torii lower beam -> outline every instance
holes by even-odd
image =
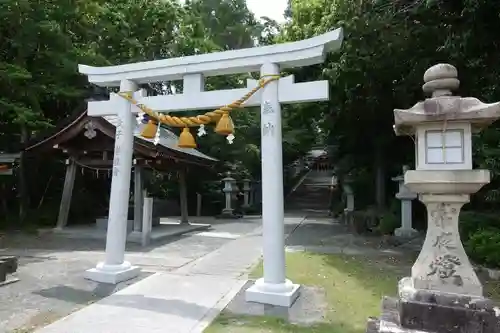
[[[307,66],[324,62],[327,52],[339,50],[343,37],[342,30],[338,29],[319,36],[297,42],[169,59],[116,66],[100,67],[79,66],[80,72],[88,76],[89,82],[106,87],[120,87],[122,91],[134,92],[135,98],[141,103],[158,112],[205,110],[217,108],[231,103],[240,98],[258,83],[254,80],[248,80],[246,89],[204,91],[204,77],[261,71],[261,77],[268,75],[278,75],[282,69]],[[299,294],[299,286],[285,279],[284,223],[282,157],[281,104],[311,102],[328,100],[328,81],[294,83],[293,75],[270,83],[248,100],[243,107],[261,105],[262,171],[264,276],[246,291],[247,301],[290,307]],[[125,241],[122,236],[125,232],[125,223],[128,198],[118,192],[128,193],[132,154],[127,142],[132,142],[133,134],[130,128],[131,114],[140,111],[117,95],[111,95],[110,101],[89,102],[88,114],[92,116],[119,115],[125,125],[120,133],[121,139],[115,142],[127,145],[115,147],[115,160],[120,172],[113,172],[108,233],[106,251],[106,261],[95,268],[104,275],[122,275],[113,281],[131,277],[131,265],[123,261]],[[183,79],[183,94],[147,97],[144,92],[133,89],[138,84]],[[94,279],[100,281],[100,274],[94,274]]]
[[[202,75],[198,74],[190,74],[184,77],[184,93],[173,95],[164,95],[147,97],[144,90],[140,90],[135,92],[134,96],[139,102],[158,112],[202,110],[215,109],[231,103],[240,98],[258,85],[258,80],[247,79],[247,88],[233,89],[213,91],[203,91],[204,79]],[[300,83],[294,83],[294,76],[290,75],[279,80],[278,99],[281,104],[294,104],[312,102],[325,101],[329,99],[329,86],[328,81],[320,81]],[[109,101],[92,101],[88,102],[88,115],[99,117],[112,115],[116,115],[116,103],[121,103],[122,98],[116,94],[112,94]],[[248,101],[244,103],[244,107],[255,107],[261,105],[262,95],[262,91],[257,91]],[[132,112],[137,114],[140,110],[136,106],[132,106]],[[185,84],[188,79],[191,83],[195,80],[198,84]]]

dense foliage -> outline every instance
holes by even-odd
[[[440,62],[449,62],[458,68],[461,83],[459,95],[476,97],[486,102],[500,101],[500,88],[496,82],[499,72],[493,61],[500,55],[500,46],[493,35],[499,26],[500,2],[491,0],[465,0],[455,1],[433,0],[379,0],[371,1],[291,0],[288,10],[289,22],[283,29],[280,40],[295,40],[310,37],[340,27],[344,27],[345,39],[341,52],[329,56],[326,63],[315,70],[304,69],[299,72],[304,81],[327,77],[331,84],[330,102],[322,105],[301,105],[299,111],[317,118],[322,129],[328,133],[328,143],[335,146],[334,159],[341,177],[348,174],[353,178],[357,208],[376,206],[384,211],[381,215],[384,229],[392,229],[398,225],[391,222],[393,194],[397,189],[391,178],[401,173],[402,164],[414,165],[413,141],[407,137],[396,137],[392,130],[394,108],[407,108],[424,98],[421,88],[423,73],[429,67]],[[474,159],[477,167],[491,169],[493,176],[492,182],[472,198],[473,202],[464,209],[473,210],[498,210],[500,201],[498,193],[500,126],[496,123],[474,138]],[[476,217],[468,226],[472,229],[466,238],[469,253],[483,253],[472,258],[499,267],[500,261],[495,255],[499,250],[491,236],[500,233],[500,224],[491,225],[486,232],[483,228],[483,218]],[[425,211],[422,205],[415,203],[416,225],[425,220]],[[492,259],[486,259],[484,253],[491,253]]]
[[[390,178],[400,173],[402,164],[413,165],[413,141],[406,137],[396,137],[392,130],[392,109],[409,107],[424,97],[421,88],[423,72],[437,62],[450,62],[458,68],[461,84],[458,94],[477,97],[487,102],[500,100],[500,87],[495,83],[499,75],[496,60],[500,55],[500,44],[495,40],[499,24],[500,2],[492,0],[369,0],[359,1],[337,0],[290,0],[286,11],[287,21],[282,26],[267,18],[256,18],[248,9],[244,0],[117,0],[113,1],[93,0],[66,1],[50,0],[4,0],[0,5],[0,151],[17,151],[23,143],[71,114],[94,91],[77,72],[77,63],[94,65],[117,64],[248,47],[258,44],[277,43],[308,38],[339,27],[344,27],[345,39],[341,52],[329,55],[325,64],[292,71],[298,81],[330,80],[330,102],[284,107],[284,165],[291,162],[317,143],[330,144],[339,176],[349,175],[353,179],[357,208],[375,206],[380,209],[391,207],[396,184]],[[3,177],[0,181],[3,216],[18,215],[17,207],[21,207],[21,218],[34,209],[40,217],[45,207],[49,212],[48,221],[53,222],[60,196],[64,169],[59,156],[30,157],[24,156],[16,172],[17,177]],[[191,178],[190,192],[207,191],[201,184],[221,176],[216,174],[231,169],[240,177],[249,176],[258,179],[260,171],[260,143],[259,116],[257,110],[240,110],[235,113],[237,128],[235,144],[228,146],[220,136],[210,135],[199,140],[200,149],[222,161],[215,173],[199,174]],[[500,165],[500,126],[494,124],[474,139],[474,156],[477,166],[490,169],[494,177],[491,183],[473,198],[470,210],[498,210],[500,201],[499,183]],[[79,177],[77,194],[82,214],[97,203],[106,209],[109,181],[88,173]],[[499,231],[499,225],[484,230],[474,226],[465,235],[470,252],[484,245],[493,230]],[[249,75],[211,78],[207,83],[209,90],[240,86]],[[155,177],[153,184],[158,193],[172,197],[177,196],[176,182],[168,177]],[[146,86],[151,94],[163,93],[163,82]],[[390,229],[394,224],[391,218],[385,218]],[[424,220],[421,207],[416,220]],[[178,82],[171,82],[166,85],[181,88]]]
[[[190,0],[186,1],[168,0],[141,1],[129,0],[106,1],[96,0],[63,1],[51,0],[34,1],[24,0],[7,0],[0,2],[0,87],[2,91],[0,98],[0,151],[17,152],[26,142],[54,126],[84,106],[84,99],[103,92],[90,86],[77,71],[77,64],[101,65],[118,64],[242,48],[270,42],[277,27],[277,23],[267,18],[259,20],[249,11],[244,0]],[[64,175],[64,157],[60,155],[45,156],[23,156],[15,172],[16,177],[1,177],[0,182],[2,215],[13,221],[17,219],[19,206],[21,219],[31,222],[41,219],[53,224],[60,198]],[[190,178],[190,195],[200,191],[216,191],[220,197],[220,185],[200,186],[207,181],[220,180],[222,172],[231,169],[240,178],[248,176],[258,180],[260,172],[260,135],[258,110],[246,109],[235,112],[234,119],[238,127],[234,144],[229,146],[221,136],[209,135],[198,140],[200,150],[223,161],[214,172],[194,173]],[[94,214],[104,214],[108,204],[109,178],[92,170],[84,170],[82,175],[78,175],[74,200],[83,203],[72,210],[72,216],[90,218]],[[314,131],[310,131],[307,118],[300,126],[296,126],[296,120],[285,110],[284,125],[285,147],[284,158],[286,165],[305,152],[315,140]],[[158,195],[178,199],[177,179],[171,175],[154,175],[150,187]],[[206,89],[217,89],[241,87],[249,75],[209,78]],[[183,91],[179,82],[159,82],[144,86],[150,94],[172,93],[163,91],[162,87],[176,87],[177,92]]]
[[[306,105],[300,106],[310,114],[321,114],[323,127],[330,133],[329,142],[337,146],[336,153],[340,172],[355,174],[364,188],[371,186],[373,191],[363,191],[371,197],[361,199],[368,204],[373,200],[375,180],[382,178],[377,187],[390,184],[390,175],[394,176],[400,172],[402,164],[413,164],[413,143],[411,139],[396,137],[392,131],[392,109],[409,107],[424,97],[421,88],[423,73],[430,66],[439,62],[450,62],[458,68],[462,87],[458,94],[478,97],[486,101],[500,100],[500,91],[495,83],[496,71],[491,62],[500,51],[492,33],[499,26],[498,17],[500,3],[486,0],[478,1],[361,1],[293,0],[291,4],[291,21],[286,27],[283,34],[285,40],[305,38],[342,26],[345,30],[345,41],[341,52],[330,56],[327,63],[318,71],[303,70],[306,80],[325,76],[332,84],[330,103],[321,107]],[[499,170],[496,163],[498,141],[497,126],[492,126],[476,140],[475,158],[479,166],[486,166],[496,174]],[[496,201],[496,187],[494,183],[484,193],[490,202]],[[389,196],[384,195],[383,204]]]

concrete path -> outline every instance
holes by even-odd
[[[227,243],[217,249],[199,258],[173,270],[158,272],[108,297],[86,307],[35,332],[39,333],[153,333],[157,332],[180,333],[201,333],[239,291],[247,281],[246,273],[260,259],[262,237],[261,226]],[[285,221],[287,234],[289,234],[303,221],[303,217],[287,217]],[[205,232],[204,236],[193,235],[192,237],[210,237]]]
[[[104,259],[104,240],[69,239],[62,235],[46,233],[41,235],[11,234],[4,236],[0,235],[0,255],[15,255],[19,257],[18,282],[0,288],[0,333],[29,332],[47,325],[106,297],[157,272],[172,272],[210,254],[232,241],[251,234],[261,224],[260,217],[248,217],[244,219],[230,220],[221,220],[209,219],[205,221],[212,224],[211,230],[175,237],[160,242],[156,242],[145,248],[135,244],[127,244],[126,259],[143,269],[143,273],[137,278],[114,286],[83,279],[82,273]]]
[[[158,333],[170,332],[175,333],[202,332],[241,288],[247,280],[221,276],[185,275],[178,275],[170,273],[157,273],[104,299],[35,332],[40,333]]]

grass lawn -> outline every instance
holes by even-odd
[[[235,315],[224,312],[219,316],[211,326],[206,329],[204,333],[220,333],[224,332],[241,333],[364,333],[366,329],[366,321],[369,316],[379,316],[382,295],[396,295],[398,280],[409,273],[409,269],[415,258],[385,258],[377,260],[343,255],[325,255],[306,253],[287,253],[287,276],[293,281],[304,285],[320,287],[325,290],[328,304],[324,323],[306,327],[289,324],[282,320],[268,317],[255,317]],[[485,284],[486,294],[500,301],[500,282]],[[260,277],[262,273],[262,266],[258,266],[252,273],[252,278]]]

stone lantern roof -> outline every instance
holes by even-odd
[[[477,132],[491,124],[500,117],[500,102],[488,104],[482,102],[476,98],[468,97],[453,96],[452,91],[457,90],[459,86],[458,73],[456,68],[449,64],[438,64],[429,68],[424,74],[424,84],[422,88],[425,94],[431,94],[431,97],[419,102],[409,109],[394,109],[394,128],[396,135],[412,135],[415,131],[415,127],[424,123],[437,122],[457,121],[471,123],[473,131]]]

